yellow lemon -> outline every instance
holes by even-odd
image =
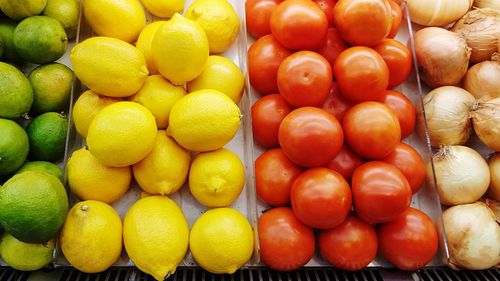
[[[175,14],[169,21],[161,25],[154,36],[151,48],[153,60],[160,73],[174,84],[180,85],[197,77],[203,70],[209,54],[208,41],[204,31],[196,22],[185,18],[179,14]]]
[[[203,89],[212,89],[220,91],[230,97],[235,103],[239,103],[242,95],[244,84],[244,77],[242,72],[234,62],[225,57],[214,55],[212,55],[208,58],[206,66],[202,73],[195,79],[187,83],[187,90],[190,92]]]
[[[199,203],[207,207],[225,207],[231,205],[239,196],[244,186],[245,180],[244,166],[237,155],[228,149],[222,148],[215,151],[199,153],[191,165],[189,176],[189,187],[192,194]]]
[[[121,101],[108,106],[101,110],[95,117],[91,123],[89,128],[87,140],[87,145],[93,156],[106,165],[114,167],[125,167],[136,163],[143,159],[154,147],[156,140],[157,130],[154,118],[150,111],[143,106],[137,103],[125,101]]]
[[[136,47],[142,52],[145,57],[147,64],[148,69],[150,74],[158,74],[158,70],[154,63],[152,56],[151,47],[154,36],[156,32],[161,25],[167,21],[158,21],[150,24],[145,27],[141,32],[138,38],[136,43]]]
[[[212,273],[222,274],[224,273],[231,274],[244,265],[250,258],[252,254],[254,244],[252,228],[246,218],[239,212],[230,208],[215,208],[207,211],[197,219],[191,230],[189,242],[191,252],[196,262],[204,269]]]
[[[61,230],[59,240],[63,254],[72,266],[81,271],[87,273],[95,273],[104,271],[116,262],[121,253],[122,247],[122,223],[118,214],[111,206],[99,201],[88,200],[80,202],[71,208],[68,214],[64,225]]]
[[[209,44],[210,53],[220,53],[225,51],[235,40],[238,34],[239,26],[239,19],[237,14],[231,4],[225,0],[198,0],[189,6],[186,12],[186,18],[196,21],[205,30]]]
[[[182,13],[184,8],[185,0],[171,0],[167,1],[163,0],[141,0],[146,9],[152,14],[158,17],[166,18],[170,18],[176,13]]]
[[[191,158],[190,153],[178,144],[171,138],[167,136],[165,131],[158,131],[155,147],[143,160],[133,165],[133,174],[140,187],[149,194],[155,194],[168,195],[173,193],[180,189],[186,180],[188,174]]]
[[[100,36],[107,36],[119,39],[128,42],[134,42],[137,38],[146,23],[146,17],[139,0],[82,0],[83,12],[85,18],[93,30]]]
[[[189,230],[187,222],[182,211],[175,202],[165,196],[156,195],[143,198],[134,203],[125,215],[123,236],[125,248],[130,258],[137,268],[146,273],[150,274],[157,280],[163,280],[174,273],[177,267],[184,257],[188,248],[189,234]]]
[[[67,163],[67,173],[69,186],[72,192],[79,198],[83,200],[95,200],[104,202],[110,204],[118,200],[129,188],[132,176],[131,168],[129,166],[118,168],[106,166],[99,161],[85,148],[82,148],[73,152]]]
[[[126,97],[135,94],[142,86],[146,78],[149,74],[144,56],[137,48],[123,41],[109,37],[92,37],[76,45],[71,51],[70,58],[75,75],[89,88],[97,93],[112,97]]]
[[[81,94],[73,106],[72,116],[76,130],[82,137],[86,138],[90,124],[93,119],[97,114],[100,110],[109,105],[120,101],[120,99],[103,96],[89,90]]]
[[[207,89],[193,92],[180,99],[172,108],[169,119],[169,126],[166,133],[171,136],[181,145],[187,149],[193,151],[210,151],[218,149],[225,145],[233,138],[240,126],[241,120],[240,108],[227,96],[216,90]]]
[[[174,85],[160,75],[154,75],[147,78],[142,88],[134,95],[128,98],[131,101],[136,102],[141,104],[151,111],[155,118],[158,129],[166,129],[168,125],[169,117],[171,109],[175,103],[183,97],[187,93],[183,87]]]

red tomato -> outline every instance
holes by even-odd
[[[331,66],[333,66],[338,55],[349,47],[343,40],[336,29],[332,27],[328,29],[327,36],[324,44],[321,48],[317,50],[317,54],[318,53],[328,60]]]
[[[384,223],[392,221],[402,214],[410,206],[412,193],[408,182],[405,177],[399,169],[392,165],[384,162],[376,161],[372,161],[364,164],[357,168],[354,173],[352,179],[352,191],[355,209],[359,217],[369,223]]]
[[[408,145],[404,143],[399,143],[396,147],[394,151],[381,160],[387,163],[391,164],[397,167],[404,175],[408,181],[413,193],[417,192],[425,181],[426,169],[425,163],[419,153],[415,149]]]
[[[344,138],[342,128],[340,124],[335,117],[322,109],[311,107],[303,107],[293,111],[284,118],[280,126],[278,136],[280,145],[284,153],[291,161],[300,166],[309,167],[323,166],[329,163],[335,157],[342,147]]]
[[[313,229],[301,223],[294,215],[290,208],[282,207],[278,208],[274,208],[265,212],[258,220],[258,231],[260,251],[260,256],[263,263],[268,267],[275,270],[288,271],[296,269],[306,264],[312,257],[315,251],[315,239]]]
[[[392,90],[387,90],[384,95],[379,101],[385,104],[394,111],[399,121],[400,126],[401,130],[401,138],[405,138],[410,135],[413,131],[415,127],[416,119],[416,110],[412,103],[405,95],[400,92]]]
[[[292,111],[292,107],[278,94],[271,94],[260,98],[251,108],[252,114],[252,125],[253,137],[256,142],[257,143],[267,148],[275,147],[279,146],[278,135],[279,126],[286,115]]]
[[[317,3],[309,0],[288,0],[282,2],[271,15],[270,24],[271,32],[282,45],[290,49],[297,50],[315,50],[320,48],[325,42],[328,26],[328,19]]]
[[[314,106],[318,107],[323,104],[331,88],[332,82],[332,73],[331,66],[325,58],[315,52],[309,51],[299,51],[286,58],[281,64],[278,70],[277,80],[279,92],[285,100],[294,107]]]
[[[314,0],[314,2],[316,2],[323,11],[327,17],[328,22],[329,26],[333,26],[334,25],[333,12],[334,7],[336,3],[336,0]]]
[[[326,99],[322,107],[323,109],[332,114],[337,118],[339,122],[342,122],[345,113],[348,109],[354,105],[354,103],[348,100],[341,95],[336,84],[337,83],[332,83],[332,87],[329,94]]]
[[[401,133],[398,119],[394,112],[384,104],[377,102],[364,102],[356,105],[349,109],[344,116],[343,123],[343,127],[346,141],[351,148],[357,153],[362,156],[369,159],[380,159],[390,154],[401,140]]]
[[[277,78],[277,74],[279,66],[284,59],[293,53],[293,52],[285,48],[276,41],[272,35],[267,35],[260,38],[252,44],[248,51],[248,67],[250,83],[255,90],[262,94],[278,93]]]
[[[412,67],[412,60],[410,51],[403,44],[396,40],[392,39],[385,39],[377,45],[373,47],[375,51],[379,53],[385,62],[389,70],[389,81],[388,88],[392,88],[397,86],[404,82],[409,75],[411,71]]]
[[[297,218],[306,225],[316,228],[325,229],[332,228],[342,223],[348,215],[352,205],[351,191],[347,182],[340,174],[332,170],[320,167],[307,170],[297,177],[292,186],[291,193],[291,199],[292,209]]]
[[[392,18],[390,4],[385,0],[339,0],[335,6],[334,11],[334,17],[335,25],[344,40],[350,44],[356,46],[360,45],[365,46],[372,46],[377,44],[389,34],[391,30],[393,17]]]
[[[270,18],[272,13],[278,5],[283,0],[246,0],[245,5],[246,23],[247,31],[255,38],[259,38],[263,36],[271,33],[270,26]]]
[[[364,47],[352,47],[342,52],[336,59],[333,69],[334,75],[341,93],[348,99],[352,101],[359,102],[379,99],[387,88],[389,79],[389,69],[381,56],[377,52],[370,48]]]
[[[374,228],[369,224],[361,220],[352,213],[341,224],[334,228],[326,230],[321,230],[318,235],[320,255],[333,266],[342,270],[356,271],[364,268],[376,257],[378,245],[377,236]]]
[[[302,171],[299,167],[292,163],[278,147],[267,151],[259,156],[255,161],[255,176],[256,192],[259,199],[267,204],[274,206],[286,206],[290,204],[290,190],[295,179],[299,176]]]
[[[335,157],[326,167],[335,171],[341,174],[346,180],[350,181],[353,173],[360,166],[365,163],[364,159],[352,151],[348,146],[344,145],[339,152]]]
[[[391,30],[388,36],[386,37],[390,38],[394,38],[397,34],[399,30],[401,22],[402,22],[402,11],[400,7],[396,2],[392,0],[388,0],[389,3],[391,8],[392,21]]]
[[[432,220],[424,213],[414,208],[408,208],[404,213],[393,221],[379,226],[378,230],[379,246],[381,254],[390,262],[399,269],[411,271],[419,269],[423,267],[434,258],[438,249],[438,235]]]

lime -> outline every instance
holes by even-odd
[[[29,141],[26,133],[23,128],[13,121],[5,119],[0,119],[0,130],[1,134],[0,141],[0,176],[4,176],[12,173],[18,169],[24,162],[28,154],[29,148]]]
[[[16,172],[16,174],[19,174],[28,171],[40,171],[48,173],[56,177],[62,182],[63,182],[64,178],[63,172],[61,168],[57,165],[53,163],[44,161],[28,161],[23,164]]]
[[[49,112],[38,116],[29,124],[26,130],[30,143],[30,159],[55,162],[62,158],[64,154],[66,137],[68,124],[66,115],[54,112]]]
[[[13,41],[13,37],[14,31],[18,23],[8,18],[0,18],[0,38],[2,38],[3,46],[3,54],[2,59],[8,61],[14,61],[18,62],[22,60],[17,53],[15,49]]]
[[[11,18],[15,20],[20,20],[28,17],[37,15],[41,13],[47,4],[47,0],[14,0],[16,1],[8,0],[0,0],[0,8],[4,14]]]
[[[79,10],[80,8],[78,0],[48,0],[45,8],[42,14],[50,17],[55,19],[59,21],[65,30],[69,39],[73,39],[76,35],[78,25],[79,15]]]
[[[29,81],[24,74],[15,67],[6,63],[0,62],[0,117],[11,119],[18,118],[29,111],[33,102],[33,91]]]
[[[0,245],[0,255],[5,262],[14,269],[24,271],[32,271],[37,270],[47,265],[51,262],[55,244],[54,239],[44,244],[31,244],[20,241],[6,232],[1,238]]]

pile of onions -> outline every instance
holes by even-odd
[[[481,8],[489,8],[493,9],[500,10],[500,0],[475,0],[473,4],[474,7]]]
[[[469,9],[472,6],[473,0],[443,0],[439,1],[433,0],[407,0],[408,8],[409,6],[410,17],[412,21],[418,24],[428,26],[445,26],[461,18]]]
[[[498,153],[493,154],[488,160],[489,167],[490,171],[490,183],[488,191],[488,196],[497,201],[500,201],[500,153],[496,152]]]
[[[490,99],[491,100],[482,101],[480,100],[471,112],[472,122],[474,129],[475,133],[484,144],[495,151],[500,151],[500,98]]]
[[[434,27],[430,27],[419,30],[414,36],[414,41],[418,65],[421,78],[426,84],[433,88],[441,86],[456,85],[460,82],[467,71],[470,54],[470,49],[467,45],[465,39],[455,33],[442,28]]]
[[[469,12],[463,17],[455,23],[451,30],[465,38],[467,44],[472,50],[470,58],[470,63],[475,63],[491,59],[492,54],[498,50],[498,42],[500,35],[500,11],[487,8],[485,9],[476,9]]]
[[[469,68],[464,78],[463,85],[464,89],[470,93],[477,98],[480,98],[484,96],[489,96],[495,98],[500,96],[500,61],[486,61],[476,64]],[[498,55],[494,57],[497,59]]]
[[[483,202],[475,202],[477,203],[455,206],[450,208],[445,211],[443,215],[444,228],[450,252],[450,266],[455,267],[459,267],[472,270],[478,270],[487,269],[500,263],[500,227],[497,223],[491,210]]]
[[[458,87],[450,86],[444,86],[433,90],[426,95],[423,100],[425,115],[432,147],[439,147],[442,145],[460,145],[465,143],[469,138],[472,128],[470,120],[469,113],[475,103],[475,98],[468,92]],[[419,120],[419,127],[423,129],[423,120]]]
[[[490,209],[493,213],[498,224],[499,222],[500,224],[500,204],[499,202],[492,199],[490,199],[486,198],[485,201],[486,204]]]

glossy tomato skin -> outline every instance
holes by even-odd
[[[399,121],[401,132],[401,139],[408,137],[414,130],[416,122],[416,110],[412,102],[402,93],[398,91],[392,90],[387,90],[384,95],[379,101],[385,104],[394,111]]]
[[[384,104],[379,102],[363,102],[351,107],[344,116],[343,122],[343,126],[346,142],[354,151],[363,157],[370,159],[380,159],[390,154],[401,140],[401,133],[399,121],[394,111]]]
[[[271,34],[270,25],[270,18],[272,13],[278,5],[283,0],[246,0],[245,4],[246,24],[247,30],[250,34],[250,35],[256,39],[268,34]]]
[[[328,28],[327,36],[325,42],[322,47],[317,50],[318,53],[328,60],[331,66],[333,67],[336,59],[338,55],[349,47],[343,40],[336,29],[332,27]]]
[[[330,26],[334,26],[333,11],[334,7],[336,3],[336,0],[314,0],[314,2],[316,2],[327,17],[329,27]]]
[[[343,222],[348,215],[352,205],[352,197],[349,185],[345,179],[338,173],[332,170],[319,167],[321,168],[313,168],[305,171],[293,182],[291,193],[291,199],[292,209],[297,218],[302,222],[307,225],[315,228],[326,229],[335,227]]]
[[[365,163],[365,159],[360,156],[351,150],[349,147],[344,144],[344,145],[339,152],[334,158],[326,167],[335,171],[339,173],[348,181],[350,181],[355,170],[364,163]]]
[[[355,103],[348,100],[342,95],[341,95],[335,82],[332,85],[330,92],[323,104],[322,108],[331,114],[335,116],[341,124],[344,116],[348,109],[352,107]]]
[[[255,90],[264,95],[278,92],[277,79],[277,74],[279,66],[284,59],[293,53],[292,51],[287,49],[278,43],[272,35],[265,35],[252,44],[248,51],[248,67],[250,83]]]
[[[414,271],[421,268],[431,261],[436,254],[438,249],[438,235],[432,220],[424,213],[417,209],[413,208],[408,208],[404,213],[393,221],[379,226],[378,230],[379,246],[381,254],[396,267],[402,270]]]
[[[399,30],[402,20],[402,11],[399,5],[395,1],[391,0],[386,0],[389,2],[391,9],[392,21],[391,30],[387,37],[390,38],[394,38],[397,34]]]
[[[354,214],[351,213],[341,224],[334,228],[320,231],[318,235],[319,248],[321,256],[333,266],[342,270],[354,271],[362,269],[372,262],[377,255],[378,243],[376,231],[373,226],[360,219]]]
[[[406,80],[410,73],[412,68],[412,59],[411,54],[407,47],[398,41],[393,39],[383,39],[380,43],[373,47],[375,51],[379,53],[385,62],[389,70],[389,81],[388,88],[393,88],[399,85]]]
[[[313,257],[315,250],[315,239],[313,229],[300,222],[295,216],[290,208],[282,207],[278,208],[274,208],[265,212],[258,220],[260,255],[262,262],[268,267],[275,270],[288,271],[296,269],[304,265]]]
[[[344,137],[341,125],[334,116],[321,109],[312,107],[304,107],[295,110],[288,114],[283,120],[280,126],[278,136],[280,145],[288,158],[297,165],[304,167],[317,167],[326,165],[335,157],[342,147]]]
[[[261,97],[251,108],[252,116],[252,128],[254,140],[260,145],[267,148],[275,147],[279,146],[278,135],[279,126],[286,115],[292,111],[292,107],[278,94],[272,94]]]
[[[408,182],[405,177],[399,169],[392,165],[384,162],[376,161],[372,161],[364,164],[357,168],[354,173],[352,179],[352,191],[354,204],[357,215],[366,222],[374,224],[377,223],[384,223],[392,221],[402,214],[410,206],[412,193]]]
[[[354,46],[374,46],[387,36],[391,32],[392,22],[391,8],[387,0],[339,0],[335,6],[334,11],[334,17],[335,25],[346,42]]]
[[[407,180],[412,190],[412,193],[416,193],[421,187],[425,180],[426,172],[426,166],[424,161],[419,153],[412,147],[404,143],[399,143],[396,147],[394,151],[381,160],[387,163],[391,164],[395,166],[403,173]]]
[[[333,69],[334,76],[341,93],[348,99],[355,102],[371,101],[379,99],[387,88],[389,80],[389,69],[381,56],[377,52],[370,48],[364,47],[352,47],[339,54],[335,62]]]
[[[282,96],[291,106],[295,107],[314,106],[318,107],[323,104],[331,88],[332,82],[332,71],[329,63],[323,56],[311,51],[300,51],[291,55],[284,60],[279,67],[277,78],[278,88]]]
[[[301,173],[303,170],[291,162],[285,155],[279,147],[265,152],[258,157],[255,162],[255,176],[256,192],[259,199],[265,203],[274,206],[286,206],[290,204],[290,192],[293,182]]]
[[[325,41],[328,27],[328,21],[327,17],[318,4],[310,0],[288,0],[282,2],[271,15],[270,24],[271,32],[282,45],[293,50],[315,50],[321,47]]]

